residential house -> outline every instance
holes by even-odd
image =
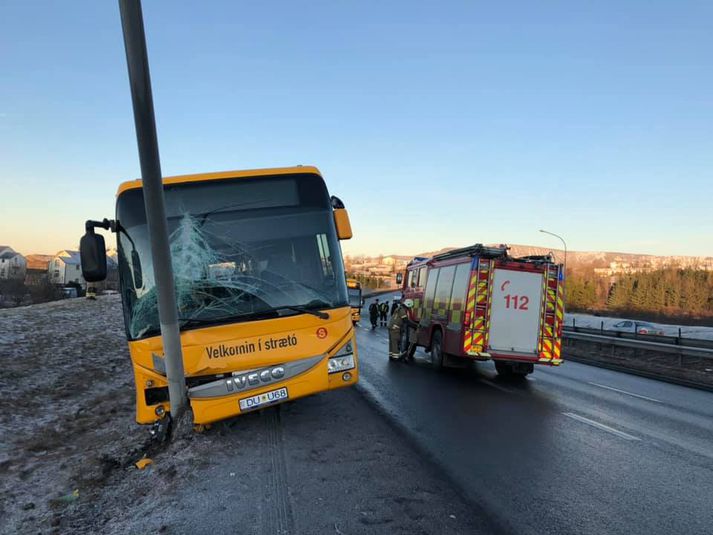
[[[25,277],[27,262],[24,256],[18,253],[8,246],[0,246],[0,280],[18,280],[23,281]]]
[[[86,288],[86,283],[82,275],[81,269],[80,254],[78,251],[68,250],[61,250],[52,259],[49,264],[49,279],[52,284],[64,286],[70,283],[77,283]]]
[[[27,264],[27,268],[25,278],[25,284],[28,286],[38,286],[49,280],[49,265],[53,258],[52,255],[32,254],[26,256]]]

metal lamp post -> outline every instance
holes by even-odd
[[[156,128],[142,12],[140,0],[119,0],[123,33],[128,69],[140,162],[144,200],[157,294],[158,308],[172,416],[176,420],[186,412],[187,396],[177,311],[172,264],[171,260]]]
[[[557,238],[562,242],[564,249],[564,269],[565,277],[566,277],[567,255],[567,245],[564,239],[559,235],[552,232],[546,230],[540,229],[539,232],[547,234],[553,236]]]

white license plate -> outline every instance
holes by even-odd
[[[248,410],[275,403],[288,399],[288,393],[287,388],[282,388],[267,392],[254,396],[238,400],[241,411]]]

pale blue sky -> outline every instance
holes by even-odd
[[[526,243],[554,247],[559,242],[537,232],[540,227],[564,234],[571,249],[713,255],[713,31],[712,1],[377,2],[319,2],[145,2],[144,8],[164,175],[308,163],[320,167],[332,193],[342,197],[351,215],[356,238],[343,246],[346,253],[411,253],[476,242]],[[115,1],[0,2],[0,240],[27,254],[76,246],[85,219],[112,216],[116,184],[139,173],[118,8]]]

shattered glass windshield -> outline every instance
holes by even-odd
[[[253,179],[231,179],[180,184],[165,187],[165,197],[179,318],[181,329],[231,322],[291,315],[310,310],[323,310],[347,305],[347,295],[340,249],[336,236],[329,197],[322,179],[315,175],[292,175]],[[127,331],[131,340],[160,333],[157,306],[157,297],[141,188],[122,193],[117,201],[117,216],[121,229],[118,235],[120,280]]]

